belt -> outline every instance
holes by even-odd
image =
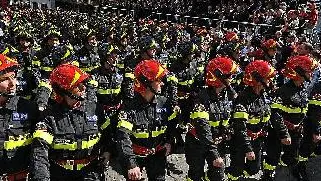
[[[247,135],[253,139],[251,140],[256,140],[257,138],[266,136],[267,134],[267,132],[266,132],[261,129],[259,132],[254,132],[250,130],[247,130]]]
[[[178,98],[181,99],[188,99],[190,95],[190,93],[179,91],[177,93]]]
[[[98,158],[98,156],[90,156],[87,158],[76,160],[55,160],[54,162],[64,168],[70,170],[80,170],[84,167],[91,163],[94,160]]]
[[[105,111],[116,110],[120,109],[121,105],[121,103],[119,103],[117,104],[112,106],[104,105],[103,108]]]
[[[138,155],[143,156],[153,155],[154,154],[164,149],[165,147],[161,145],[158,145],[154,148],[148,148],[134,144],[132,144],[133,152]]]
[[[289,129],[288,130],[299,132],[303,129],[301,128],[303,128],[301,124],[296,124],[296,125],[289,121],[285,120],[284,121],[285,126]]]
[[[213,138],[214,144],[217,145],[224,141],[225,140],[229,140],[229,138],[230,136],[223,134],[222,135],[214,138],[213,136]],[[197,132],[196,134],[196,130],[195,128],[191,128],[189,131],[189,133],[193,135],[194,137],[198,139]]]
[[[28,174],[29,174],[27,169],[16,173],[10,174],[4,174],[1,176],[0,177],[0,181],[10,181],[23,180],[27,180],[28,176]]]
[[[196,131],[197,130],[193,127],[194,128],[191,128],[188,132],[194,136],[196,138],[198,138]]]

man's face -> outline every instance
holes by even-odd
[[[153,49],[149,49],[147,50],[147,54],[151,57],[155,57],[156,53],[156,49],[154,47]]]
[[[21,39],[19,42],[21,46],[25,47],[29,47],[31,43],[29,43],[31,42],[25,39]]]
[[[80,97],[85,98],[86,92],[86,86],[82,83],[81,82],[78,86],[74,87],[71,91],[72,94]]]
[[[55,47],[59,45],[59,43],[60,43],[58,38],[54,37],[55,38],[50,38],[48,41],[49,46]]]
[[[11,95],[15,94],[16,92],[16,83],[17,85],[16,74],[13,72],[9,72],[5,74],[0,76],[0,93],[5,93]]]
[[[152,88],[156,91],[154,92],[160,93],[162,89],[162,87],[164,84],[162,80],[158,80],[151,83]]]
[[[305,55],[309,54],[309,51],[307,50],[305,45],[304,44],[300,44],[297,48],[297,53],[300,55]]]
[[[91,46],[95,47],[99,44],[98,43],[96,39],[96,36],[90,36],[88,39],[88,44]]]
[[[112,67],[110,66],[116,67],[119,59],[118,60],[118,55],[115,53],[113,53],[109,55],[107,59],[107,63],[106,61],[105,66],[106,69],[110,69]]]

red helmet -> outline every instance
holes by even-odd
[[[299,55],[301,56],[294,56],[289,58],[287,62],[284,70],[282,70],[283,75],[293,80],[299,80],[300,78],[305,76],[304,74],[306,73],[311,74],[317,66],[317,62],[312,58],[309,57],[309,56],[305,56]]]
[[[15,70],[17,67],[18,69],[19,64],[14,60],[2,54],[0,54],[0,74],[4,74]]]
[[[243,80],[244,83],[249,86],[255,86],[262,82],[261,81],[272,78],[276,75],[276,71],[275,70],[267,61],[259,60],[255,60],[247,65],[245,69],[245,74]]]
[[[141,62],[135,67],[134,73],[135,79],[136,77],[134,88],[135,91],[141,93],[145,92],[147,86],[150,86],[150,83],[154,81],[161,80],[167,73],[167,69],[162,66],[158,61],[154,60],[145,60]]]
[[[228,40],[228,42],[231,41],[238,40],[238,36],[237,33],[233,32],[229,31],[231,32],[227,32],[225,36],[227,42]]]
[[[262,47],[268,49],[276,49],[278,43],[273,39],[268,39],[270,40],[267,40],[262,43]]]
[[[61,89],[66,90],[66,91],[71,90],[75,87],[89,78],[89,74],[86,73],[76,66],[69,64],[62,64],[54,69],[51,74],[50,77],[50,81],[51,85],[56,86],[57,86]]]
[[[237,69],[237,64],[231,59],[227,57],[219,57],[211,60],[209,62],[206,68],[206,85],[209,86],[217,87],[221,87],[223,84],[217,76],[222,76],[221,78],[225,79],[230,77],[231,75],[236,73]]]

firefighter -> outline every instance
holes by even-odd
[[[0,118],[1,122],[0,131],[0,142],[1,146],[0,153],[0,176],[1,180],[7,180],[11,181],[16,180],[22,181],[27,180],[28,168],[30,162],[29,158],[32,139],[32,133],[35,125],[38,118],[36,105],[16,95],[16,87],[17,85],[16,72],[18,68],[18,63],[0,53],[0,103],[1,109]]]
[[[31,180],[37,180],[41,181],[50,180],[101,180],[102,175],[102,167],[100,163],[99,151],[101,134],[99,130],[100,125],[106,121],[101,107],[97,105],[94,99],[86,98],[86,91],[85,82],[89,80],[89,75],[74,65],[67,64],[63,64],[54,69],[50,77],[50,83],[52,86],[54,94],[54,103],[48,104],[48,108],[43,112],[44,118],[36,125],[32,147],[30,174]]]
[[[289,81],[279,88],[275,93],[275,97],[271,106],[271,111],[272,113],[271,118],[284,122],[288,130],[288,135],[286,132],[280,133],[275,132],[272,128],[269,128],[266,142],[267,154],[264,165],[264,172],[267,180],[273,178],[274,171],[280,160],[280,165],[288,167],[295,177],[297,177],[297,173],[295,173],[295,167],[298,163],[299,159],[299,149],[302,138],[303,125],[307,111],[308,101],[308,95],[305,82],[310,81],[312,73],[318,64],[311,58],[307,56],[292,56],[287,62],[283,71],[282,70],[283,75],[289,79]],[[281,156],[282,151],[285,153]]]
[[[321,109],[320,105],[321,101],[320,90],[321,87],[320,80],[313,85],[311,93],[309,94],[309,98],[308,109],[306,119],[307,121],[304,122],[303,127],[304,132],[301,144],[299,150],[299,162],[297,166],[296,167],[295,173],[297,173],[297,177],[299,178],[299,181],[309,181],[309,177],[308,177],[306,169],[309,157],[312,156],[315,150],[317,145],[320,144],[321,137],[320,134],[320,125],[319,121],[321,116]]]
[[[232,100],[234,99],[233,88],[229,85],[230,83],[231,76],[236,73],[237,67],[236,63],[228,57],[220,57],[212,59],[207,66],[206,71],[206,83],[207,87],[199,92],[199,99],[195,104],[193,111],[190,116],[192,126],[186,135],[185,152],[186,160],[189,166],[188,176],[188,180],[197,181],[208,179],[212,181],[220,181],[224,180],[224,157],[227,152],[227,142],[230,136],[229,122],[230,114],[232,107]],[[207,174],[204,174],[205,159],[208,164],[208,169]]]
[[[38,85],[37,92],[36,102],[40,111],[43,111],[46,107],[48,101],[51,94],[52,89],[49,83],[49,78],[50,74],[54,68],[60,64],[66,59],[70,57],[70,52],[68,48],[64,46],[62,46],[60,42],[61,36],[60,32],[56,29],[52,28],[48,32],[47,36],[44,38],[42,46],[40,50],[36,54],[37,60],[32,61],[33,67],[35,67],[35,71],[38,71],[37,75],[41,76],[40,81]]]
[[[135,95],[133,99],[129,104],[125,104],[123,109],[119,114],[119,121],[117,127],[118,127],[116,135],[117,139],[117,147],[120,157],[122,167],[124,170],[124,176],[129,180],[138,180],[142,179],[141,174],[141,170],[144,166],[147,171],[148,180],[165,180],[166,156],[170,153],[173,140],[173,133],[177,123],[175,119],[179,111],[179,109],[171,107],[172,106],[165,97],[160,95],[162,88],[164,79],[167,71],[160,63],[155,60],[145,60],[138,64],[134,71],[135,77],[135,86],[134,84]]]
[[[239,180],[241,176],[246,177],[257,174],[259,172],[261,163],[263,142],[265,138],[268,124],[271,123],[278,132],[285,127],[269,117],[271,114],[268,100],[268,96],[266,92],[267,89],[270,85],[272,80],[276,73],[275,69],[267,61],[259,60],[255,60],[247,65],[245,69],[245,74],[242,82],[247,86],[238,96],[234,103],[230,122],[233,129],[233,133],[230,141],[231,165],[228,171],[228,180]]]
[[[197,50],[197,46],[193,43],[189,42],[182,42],[178,47],[178,55],[177,59],[172,62],[169,67],[170,72],[176,77],[176,91],[177,96],[175,96],[173,102],[177,102],[177,105],[183,109],[180,115],[180,128],[178,133],[176,137],[175,152],[179,153],[183,151],[184,143],[183,138],[182,140],[181,134],[187,130],[185,126],[189,119],[191,110],[192,112],[195,97],[200,88],[203,84],[203,74],[198,70],[197,64],[193,64],[195,54]]]
[[[8,51],[6,55],[12,58],[17,60],[20,66],[20,68],[18,72],[17,73],[17,78],[18,82],[17,87],[17,95],[22,96],[27,99],[32,99],[35,91],[40,81],[40,77],[39,72],[35,70],[32,64],[34,61],[38,61],[35,55],[36,54],[36,50],[32,47],[34,43],[32,37],[29,33],[25,31],[22,31],[17,35],[16,40],[16,49],[11,48],[9,52]]]
[[[130,97],[134,95],[132,87],[133,87],[133,81],[128,82],[124,81],[123,76],[120,72],[117,66],[118,60],[118,48],[112,45],[107,45],[101,53],[101,60],[101,64],[100,68],[93,72],[95,76],[94,80],[98,83],[97,90],[97,100],[99,104],[103,105],[104,113],[107,117],[106,122],[101,125],[101,129],[105,135],[102,139],[106,138],[115,140],[115,136],[118,118],[118,114],[124,101],[130,101]],[[104,145],[106,160],[109,160],[110,156],[115,156],[117,155],[115,142],[109,142],[114,144],[112,145]]]
[[[84,45],[81,49],[77,51],[75,55],[77,56],[79,64],[79,67],[84,71],[88,73],[91,73],[100,66],[100,61],[98,43],[95,31],[94,31],[90,29],[84,31],[86,31],[86,33],[84,43]]]

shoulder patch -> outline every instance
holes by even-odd
[[[238,112],[246,112],[246,109],[244,105],[240,104],[239,104],[235,106],[235,111]]]
[[[202,104],[196,104],[194,110],[197,111],[206,111],[206,109],[204,105]]]
[[[124,111],[120,111],[118,115],[118,119],[121,120],[127,120],[127,113]]]

